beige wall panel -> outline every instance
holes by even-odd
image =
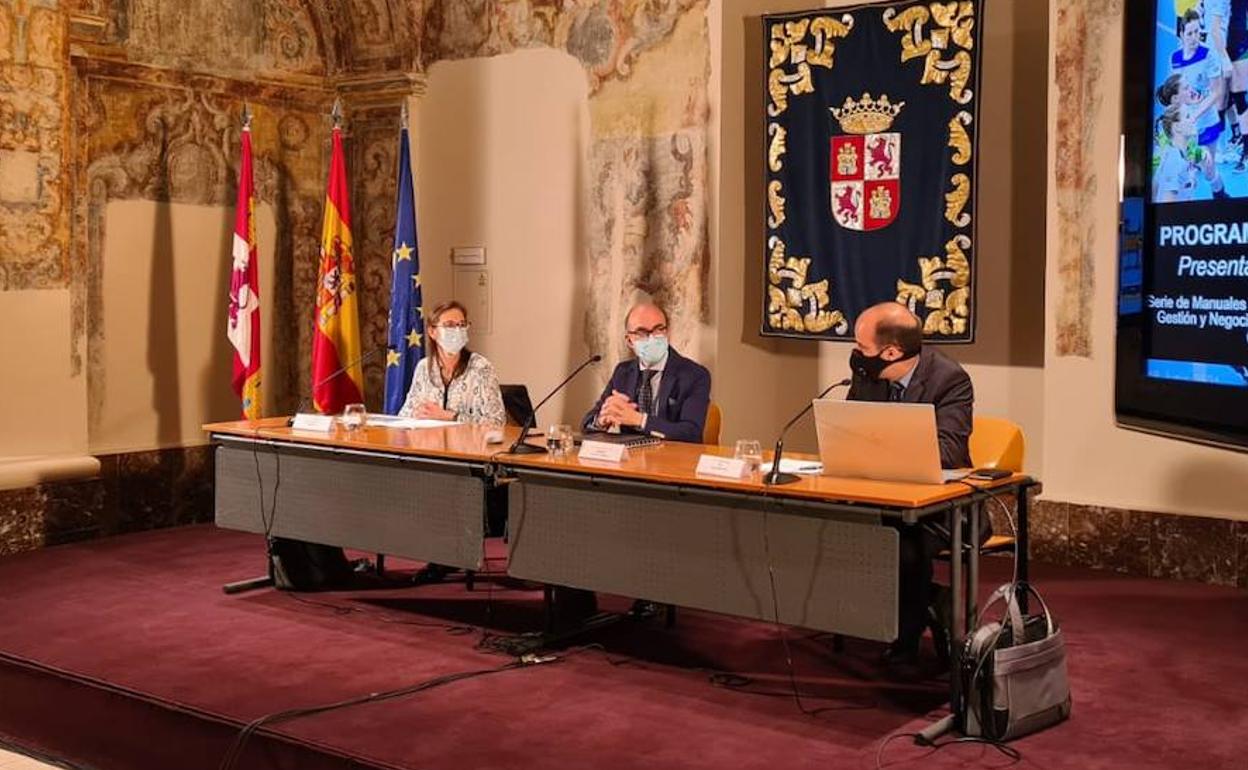
[[[588,143],[587,80],[582,66],[566,53],[540,48],[494,57],[437,63],[430,69],[425,96],[413,101],[414,157],[424,305],[429,309],[450,296],[452,285],[451,248],[458,246],[485,246],[492,301],[491,329],[473,328],[470,345],[493,362],[503,383],[526,383],[534,403],[588,355],[583,328],[589,269],[579,229]],[[587,372],[541,411],[539,421],[543,426],[558,419],[574,421],[589,407],[609,372],[601,365],[598,372]]]
[[[0,361],[6,362],[3,384],[0,388],[0,457],[49,455],[83,453],[87,450],[85,376],[72,376],[70,357],[70,292],[67,288],[46,290],[16,290],[0,292],[0,317],[6,320],[0,329]]]
[[[200,424],[237,417],[240,408],[230,385],[232,350],[225,335],[234,208],[145,201],[112,201],[107,208],[102,274],[103,336],[102,406],[91,422],[90,452],[99,454],[205,443]],[[261,311],[264,334],[262,372],[272,370],[273,345],[269,344],[273,286],[274,218],[270,206],[257,205],[257,233],[260,244]],[[266,412],[271,409],[270,395],[266,393]]]
[[[830,356],[843,347],[759,336],[763,265],[763,201],[760,193],[763,175],[763,53],[760,15],[767,11],[804,10],[815,4],[798,0],[725,0],[717,6],[720,24],[712,26],[712,51],[721,53],[712,59],[712,135],[718,134],[718,154],[712,161],[712,178],[717,180],[718,194],[712,208],[712,322],[716,339],[712,397],[723,409],[722,443],[730,444],[740,437],[772,442],[780,426],[821,388],[820,348],[827,347]],[[814,449],[814,428],[809,421],[795,428],[788,444],[795,448]]]

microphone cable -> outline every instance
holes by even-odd
[[[473,626],[464,624],[453,624],[412,620],[387,616],[379,612],[374,612],[358,607],[338,604],[321,600],[311,599],[293,591],[284,591],[280,593],[299,603],[331,610],[336,616],[344,616],[356,614],[371,618],[383,623],[408,626],[439,629],[451,636],[462,636],[471,634],[477,629]]]
[[[289,709],[264,715],[246,724],[231,743],[218,765],[218,770],[233,770],[241,758],[247,741],[253,736],[259,734],[275,735],[268,727],[300,718],[322,714],[368,703],[383,702],[415,694],[453,683],[518,669],[560,661],[560,657],[551,655],[541,656],[531,655],[491,668],[467,670],[443,675],[395,689],[370,693],[324,704]]]
[[[802,701],[803,696],[797,684],[796,670],[788,637],[779,615],[779,601],[774,566],[771,554],[769,531],[769,512],[774,498],[768,485],[763,484],[761,495],[762,540],[772,602],[773,623],[782,644],[787,674],[794,702],[800,712],[805,715],[815,717],[827,711],[837,711],[845,709],[828,706],[810,708]],[[831,700],[839,700],[847,704],[853,704],[852,699],[829,696],[814,696],[806,694],[807,699],[814,697]],[[864,705],[860,703],[856,707],[866,709],[875,708],[879,705],[873,699]]]
[[[978,744],[992,747],[1012,761],[1008,764],[1019,764],[1022,760],[1022,753],[1018,749],[1003,742],[974,736],[961,736],[942,741],[932,742],[924,742],[917,744],[930,749],[917,759],[925,758],[949,746],[960,744]],[[884,770],[883,755],[887,746],[894,741],[901,738],[911,738],[917,742],[922,738],[919,732],[894,732],[882,740],[876,752],[875,765],[876,770]]]

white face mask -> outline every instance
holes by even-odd
[[[665,334],[653,334],[645,339],[635,342],[633,346],[639,360],[646,366],[653,366],[659,363],[668,354],[668,341]]]
[[[460,327],[443,327],[439,326],[437,340],[440,347],[451,355],[456,355],[468,345],[468,329]]]

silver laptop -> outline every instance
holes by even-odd
[[[817,434],[824,475],[849,478],[862,478],[886,481],[938,484],[966,476],[966,471],[942,471],[938,444],[934,406],[930,404],[828,400],[815,400],[814,406]]]

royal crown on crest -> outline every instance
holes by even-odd
[[[869,93],[864,93],[860,101],[847,97],[843,105],[839,108],[834,107],[830,110],[845,132],[849,134],[871,134],[886,131],[904,106],[906,102],[891,103],[887,95],[883,95],[877,100],[873,99]]]

